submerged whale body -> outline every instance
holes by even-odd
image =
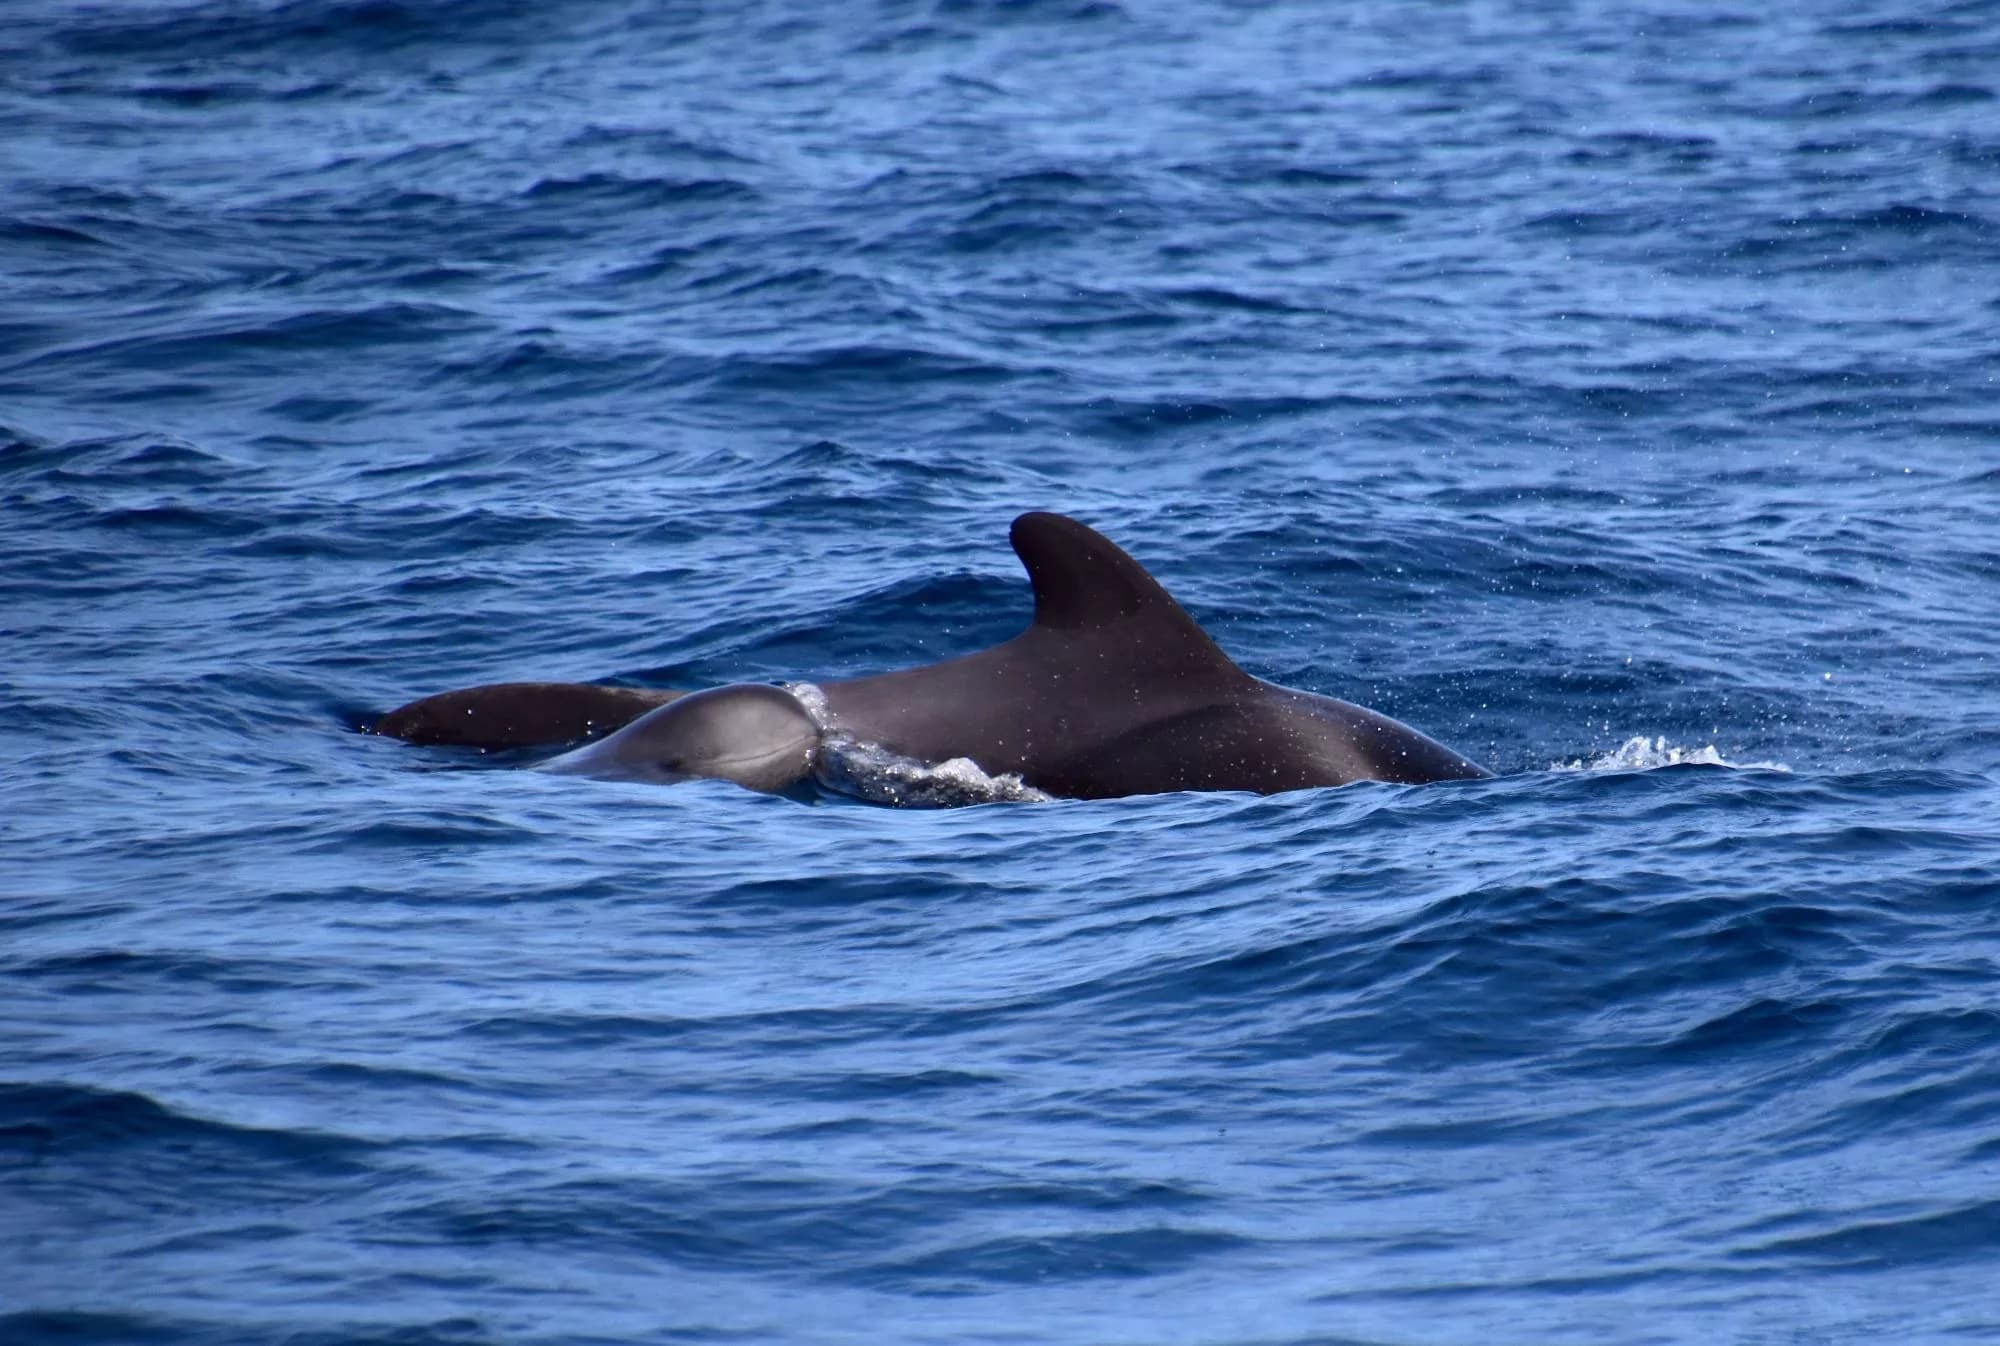
[[[967,758],[987,774],[1010,774],[1050,796],[1100,798],[1184,790],[1238,790],[1268,793],[1368,780],[1415,783],[1486,776],[1484,769],[1410,727],[1354,704],[1265,682],[1239,669],[1145,569],[1099,533],[1060,514],[1032,513],[1016,518],[1009,536],[1033,586],[1034,616],[1021,635],[984,651],[918,668],[825,684],[812,705],[780,687],[743,684],[690,693],[571,684],[521,683],[475,687],[424,698],[383,716],[373,732],[421,743],[507,748],[564,744],[609,734],[547,764],[551,770],[630,779],[721,778],[771,792],[808,780],[829,737],[851,738],[927,764]]]

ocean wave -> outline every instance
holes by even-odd
[[[0,1082],[0,1147],[10,1154],[18,1177],[23,1168],[44,1170],[37,1177],[37,1186],[47,1180],[47,1166],[59,1158],[71,1162],[95,1150],[126,1150],[151,1182],[170,1187],[181,1164],[174,1155],[200,1155],[217,1164],[252,1162],[284,1165],[296,1160],[327,1171],[356,1172],[374,1146],[358,1139],[314,1131],[234,1125],[169,1107],[142,1093],[53,1084]],[[231,1181],[216,1174],[215,1184],[226,1189]]]
[[[0,28],[0,125],[17,171],[1,184],[0,677],[0,1170],[1,1340],[391,1342],[1122,1340],[1929,1340],[1991,1331],[1995,832],[1994,609],[1992,4],[1810,15],[1669,5],[1636,27],[1603,7],[1407,10],[912,2],[743,12],[598,0],[458,6],[391,0],[15,0]],[[536,676],[674,686],[874,673],[971,652],[1019,632],[1031,603],[1004,529],[1023,508],[1071,512],[1119,538],[1256,674],[1384,708],[1500,772],[1477,782],[928,810],[766,797],[725,784],[581,789],[510,758],[418,749],[354,731],[380,710],[436,688]]]

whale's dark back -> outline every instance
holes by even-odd
[[[1143,567],[1098,532],[1062,515],[1030,512],[1016,520],[1009,536],[1029,575],[1035,601],[1033,620],[1022,634],[994,648],[938,664],[830,685],[824,690],[837,726],[921,761],[969,757],[989,772],[1012,772],[1048,794],[1092,798],[1192,789],[1272,792],[1370,779],[1415,782],[1484,776],[1483,769],[1409,727],[1358,706],[1261,682],[1242,671]]]

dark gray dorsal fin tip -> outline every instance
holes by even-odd
[[[1143,632],[1175,637],[1187,655],[1234,670],[1235,666],[1169,593],[1136,561],[1100,533],[1073,519],[1053,513],[1035,512],[1018,516],[1010,529],[1010,541],[1027,570],[1035,599],[1034,627],[1063,632],[1094,631],[1122,625],[1135,634]]]

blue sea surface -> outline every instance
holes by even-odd
[[[918,0],[708,6],[635,0],[6,0],[0,31],[0,1343],[461,1346],[596,1343],[2000,1343],[2000,2],[1412,4]],[[358,732],[404,700],[473,682],[553,678],[681,687],[853,676],[975,651],[1021,629],[1030,601],[1006,526],[1035,507],[1076,515],[1128,548],[1250,673],[1394,714],[1496,771],[1482,782],[913,809],[567,778]]]

